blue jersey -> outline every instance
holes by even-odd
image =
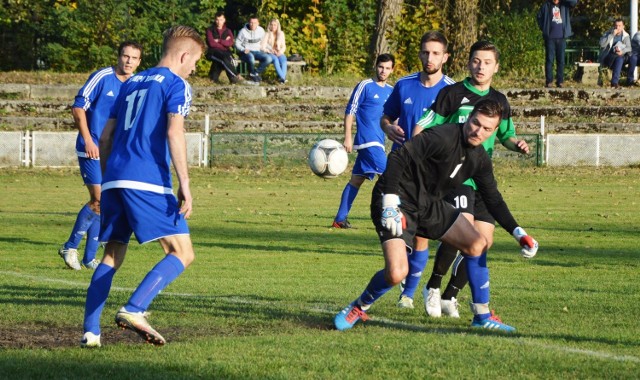
[[[384,115],[388,116],[391,120],[398,120],[398,124],[403,130],[405,134],[405,141],[411,139],[414,128],[420,118],[429,108],[435,100],[438,93],[442,88],[456,82],[445,74],[438,83],[431,87],[424,86],[420,80],[420,71],[401,78],[397,81],[389,98],[384,107]],[[394,143],[392,149],[396,149],[401,145]]]
[[[113,106],[123,84],[117,76],[113,67],[108,67],[96,71],[92,73],[87,81],[79,91],[75,98],[72,107],[82,108],[86,112],[88,127],[93,141],[97,146],[102,132],[112,110]],[[79,133],[76,142],[76,149],[78,157],[86,157],[85,140]]]
[[[168,194],[172,193],[171,162],[167,138],[168,114],[173,113],[187,117],[192,99],[191,87],[185,80],[164,67],[155,67],[133,76],[123,85],[111,115],[117,121],[113,137],[112,151],[109,157],[104,175],[102,189],[104,191],[111,188],[128,188]]]
[[[381,86],[371,79],[365,79],[358,84],[354,89],[346,108],[345,114],[355,116],[357,127],[357,132],[354,141],[354,150],[369,148],[371,146],[381,146],[384,150],[384,141],[385,137],[384,133],[380,127],[380,121],[384,104],[391,94],[393,87],[387,84]]]

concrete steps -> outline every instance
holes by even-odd
[[[212,86],[194,88],[194,100],[190,116],[187,120],[187,129],[191,131],[203,131],[205,115],[210,114],[210,127],[215,132],[264,132],[295,133],[306,132],[341,133],[345,105],[353,88],[334,87],[253,86]],[[640,129],[639,116],[640,89],[566,89],[508,89],[503,91],[510,101],[514,120],[519,133],[537,133],[540,129],[540,117],[545,115],[546,131],[560,133],[638,133]],[[78,89],[78,85],[58,86],[16,84],[0,84],[0,130],[74,130],[70,107]]]

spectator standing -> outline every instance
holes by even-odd
[[[570,18],[570,9],[577,5],[577,0],[546,0],[540,9],[537,15],[537,22],[542,32],[545,46],[545,87],[551,87],[553,80],[553,64],[555,59],[556,65],[556,83],[557,87],[562,87],[564,80],[565,51],[566,47],[566,40],[573,35]]]
[[[628,61],[628,57],[631,56],[632,49],[630,36],[624,29],[624,21],[619,18],[614,21],[613,27],[606,32],[600,39],[600,63],[602,67],[606,67],[612,70],[611,83],[612,88],[619,88],[619,81],[622,68]],[[635,65],[629,65],[627,73],[627,85],[632,84],[635,70]]]
[[[258,16],[250,16],[249,21],[238,33],[235,43],[237,49],[241,60],[249,65],[249,79],[255,82],[260,82],[262,73],[272,61],[271,55],[261,51],[261,43],[266,34],[264,30],[259,24]],[[259,67],[255,67],[256,61],[260,62]]]
[[[287,58],[284,53],[286,48],[285,35],[281,28],[279,20],[274,18],[270,22],[264,37],[261,42],[261,50],[270,55],[276,72],[278,77],[279,82],[283,84],[287,82],[286,78],[287,70]]]
[[[206,58],[212,62],[208,77],[214,82],[219,83],[220,72],[225,71],[230,83],[235,84],[243,79],[238,73],[234,64],[232,48],[234,44],[234,38],[233,33],[226,25],[226,19],[223,12],[218,12],[215,16],[215,21],[206,31],[206,36],[208,49]]]

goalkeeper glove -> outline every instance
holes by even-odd
[[[391,232],[395,237],[401,237],[403,228],[406,228],[406,219],[398,207],[401,204],[398,196],[394,194],[384,194],[382,201],[382,213],[381,222],[382,226]]]
[[[537,252],[538,248],[538,242],[526,233],[524,229],[520,227],[514,229],[512,234],[518,242],[522,248],[521,253],[523,257],[529,259],[535,256]]]

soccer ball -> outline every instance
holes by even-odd
[[[312,171],[317,175],[324,178],[335,178],[346,170],[348,163],[348,155],[342,144],[332,139],[323,139],[315,144],[310,150],[308,158],[308,164]]]

